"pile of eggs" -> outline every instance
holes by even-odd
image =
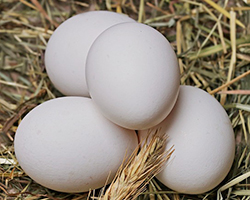
[[[125,156],[129,156],[138,145],[137,132],[140,140],[146,137],[148,132],[161,128],[162,133],[169,136],[166,150],[173,145],[175,150],[162,172],[156,176],[166,186],[178,192],[193,194],[197,194],[209,191],[215,187],[225,178],[233,163],[235,143],[233,130],[229,119],[225,111],[215,99],[203,90],[190,86],[180,86],[179,69],[176,56],[171,46],[164,36],[154,28],[137,22],[125,15],[107,11],[90,11],[73,17],[67,20],[58,27],[49,40],[45,54],[45,64],[48,75],[55,87],[66,96],[47,101],[41,104],[28,113],[21,122],[16,132],[14,144],[16,156],[20,165],[27,174],[38,183],[51,189],[64,192],[83,192],[102,187],[106,182],[110,182],[123,161]]]

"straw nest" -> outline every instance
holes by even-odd
[[[103,199],[165,199],[249,199],[250,155],[249,143],[250,129],[250,54],[250,2],[246,0],[235,1],[231,0],[171,0],[106,0],[80,1],[52,0],[46,1],[30,0],[1,0],[0,9],[0,128],[0,174],[1,178],[0,187],[0,199],[71,199],[75,200],[92,198]],[[216,188],[208,193],[197,195],[191,195],[179,194],[163,186],[153,177],[159,171],[171,152],[156,151],[152,154],[152,149],[161,149],[164,143],[159,142],[159,136],[155,137],[148,146],[144,146],[141,151],[137,150],[123,170],[119,170],[116,177],[108,189],[89,193],[71,194],[56,192],[43,187],[31,180],[22,170],[16,161],[13,146],[13,140],[17,126],[22,118],[35,106],[49,99],[62,96],[52,85],[46,73],[44,65],[44,52],[48,40],[57,26],[68,18],[78,13],[90,10],[110,10],[124,13],[138,21],[149,25],[157,29],[169,40],[177,55],[181,72],[181,84],[192,85],[204,89],[216,98],[225,108],[231,120],[235,132],[236,144],[236,153],[233,167],[224,181]],[[138,175],[136,179],[127,179],[134,174]]]

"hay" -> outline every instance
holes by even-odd
[[[2,0],[0,6],[0,112],[0,160],[1,164],[0,169],[1,180],[0,185],[0,199],[87,199],[89,194],[68,194],[52,191],[37,184],[28,177],[16,163],[13,147],[13,140],[18,124],[25,114],[37,105],[49,99],[62,96],[53,86],[47,76],[44,65],[44,52],[48,40],[56,27],[62,22],[73,15],[90,10],[110,10],[127,14],[136,20],[154,27],[167,37],[177,54],[181,72],[181,84],[192,85],[202,88],[219,100],[228,113],[235,131],[236,143],[236,151],[234,164],[226,179],[215,189],[205,194],[197,195],[190,195],[178,194],[166,188],[154,179],[150,181],[146,191],[136,199],[227,199],[249,199],[249,164],[250,152],[249,146],[250,118],[250,22],[250,10],[249,1],[219,0],[215,1],[207,0],[175,0],[171,1],[159,0],[150,1],[146,0],[114,0],[78,1],[55,0],[43,1],[34,0],[30,1],[24,0]]]

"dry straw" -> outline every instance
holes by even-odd
[[[149,133],[146,139],[142,143],[142,147],[138,146],[126,164],[125,163],[121,165],[114,179],[104,194],[100,194],[102,195],[97,200],[133,200],[137,198],[146,188],[145,187],[153,177],[159,173],[166,164],[166,162],[174,151],[172,147],[168,150],[165,150],[166,146],[167,138],[166,134],[161,134],[158,128],[155,133]]]

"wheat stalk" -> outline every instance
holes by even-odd
[[[145,187],[152,178],[161,171],[166,162],[170,157],[173,152],[173,147],[166,151],[165,149],[166,145],[167,137],[165,134],[160,134],[159,128],[153,133],[149,133],[147,137],[143,143],[137,147],[133,154],[125,164],[125,160],[120,167],[114,179],[104,194],[101,194],[96,200],[133,200],[137,198],[145,189]]]

